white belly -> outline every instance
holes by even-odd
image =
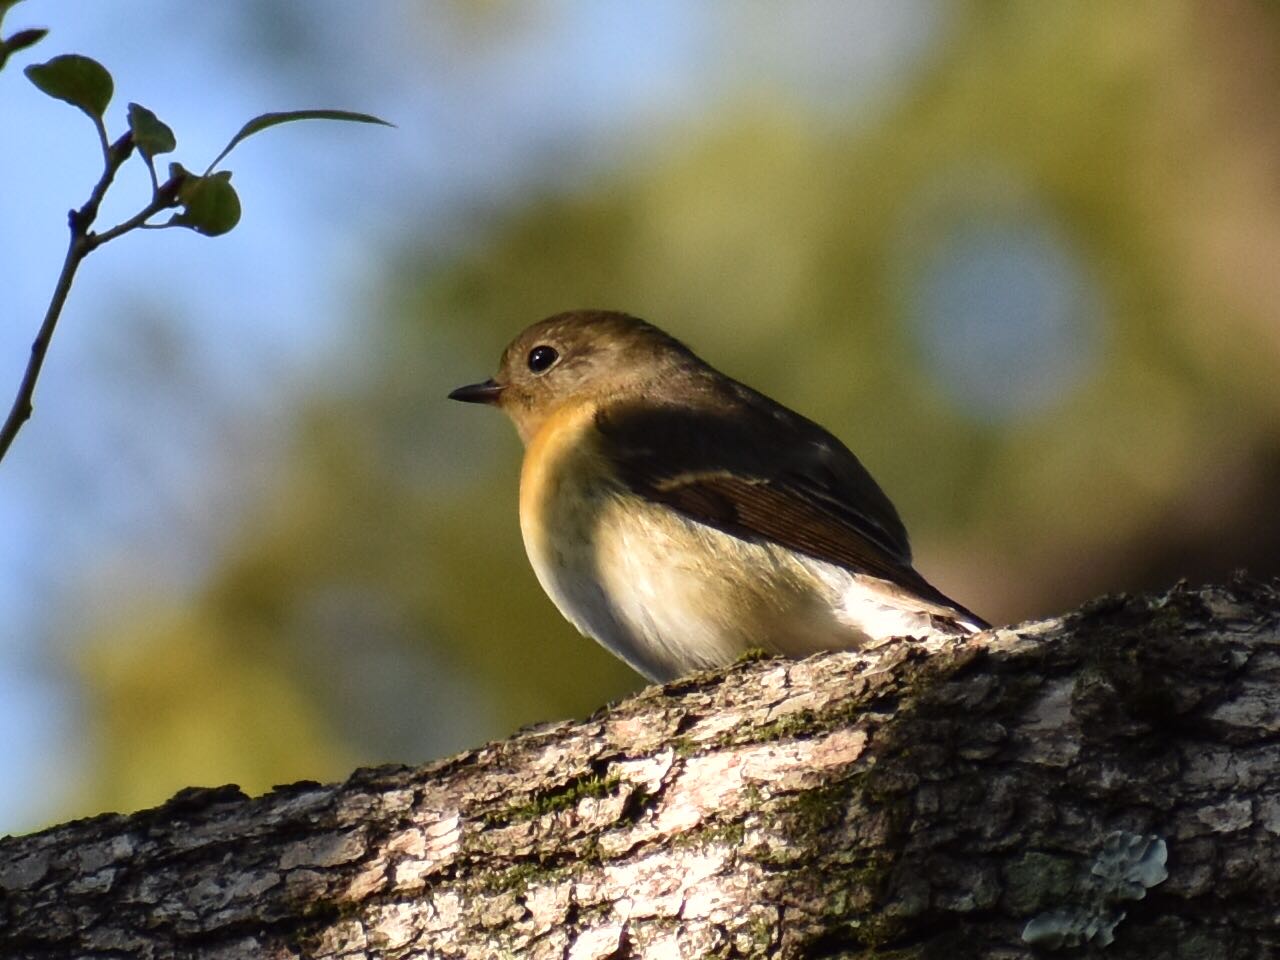
[[[883,637],[931,633],[929,616],[877,581],[770,543],[748,542],[682,516],[668,507],[642,499],[611,480],[608,467],[594,445],[592,410],[553,417],[530,443],[521,480],[521,527],[528,556],[542,588],[569,621],[651,679],[666,679],[695,670],[723,666],[755,648],[795,656],[826,650],[853,648]]]

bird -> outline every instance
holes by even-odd
[[[934,587],[914,569],[907,531],[894,506],[855,455],[823,427],[712,367],[679,340],[644,320],[613,310],[574,310],[529,325],[506,346],[494,377],[452,390],[449,399],[497,406],[511,419],[525,448],[519,486],[519,523],[529,561],[540,585],[566,619],[651,681],[668,681],[696,671],[722,668],[757,650],[788,657],[876,646],[896,637],[966,636],[990,625]]]

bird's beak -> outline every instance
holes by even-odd
[[[503,385],[491,378],[485,381],[460,387],[448,394],[448,398],[463,402],[492,404],[497,403],[504,389]]]

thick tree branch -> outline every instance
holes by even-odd
[[[765,660],[643,692],[582,722],[549,725],[426,767],[363,770],[341,785],[297,784],[251,800],[234,788],[184,791],[163,807],[127,816],[107,815],[0,842],[0,957],[372,957],[495,958],[855,957],[892,950],[894,956],[1079,956],[1142,957],[1271,957],[1280,935],[1280,593],[1242,580],[1227,587],[1100,601],[1068,617],[940,644],[899,643],[799,662]]]

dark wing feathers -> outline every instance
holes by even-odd
[[[895,581],[901,581],[903,572],[910,569],[873,542],[842,523],[834,522],[831,513],[795,487],[775,481],[747,480],[725,474],[688,474],[670,481],[659,481],[646,492],[653,499],[666,503],[693,518],[744,538],[769,540],[837,565]]]
[[[614,402],[596,416],[607,454],[630,489],[654,501],[664,503],[695,520],[744,539],[770,541],[824,561],[896,583],[925,600],[967,612],[927,583],[912,567],[907,533],[892,504],[854,455],[821,427],[752,392],[749,402],[692,407],[640,402]]]

